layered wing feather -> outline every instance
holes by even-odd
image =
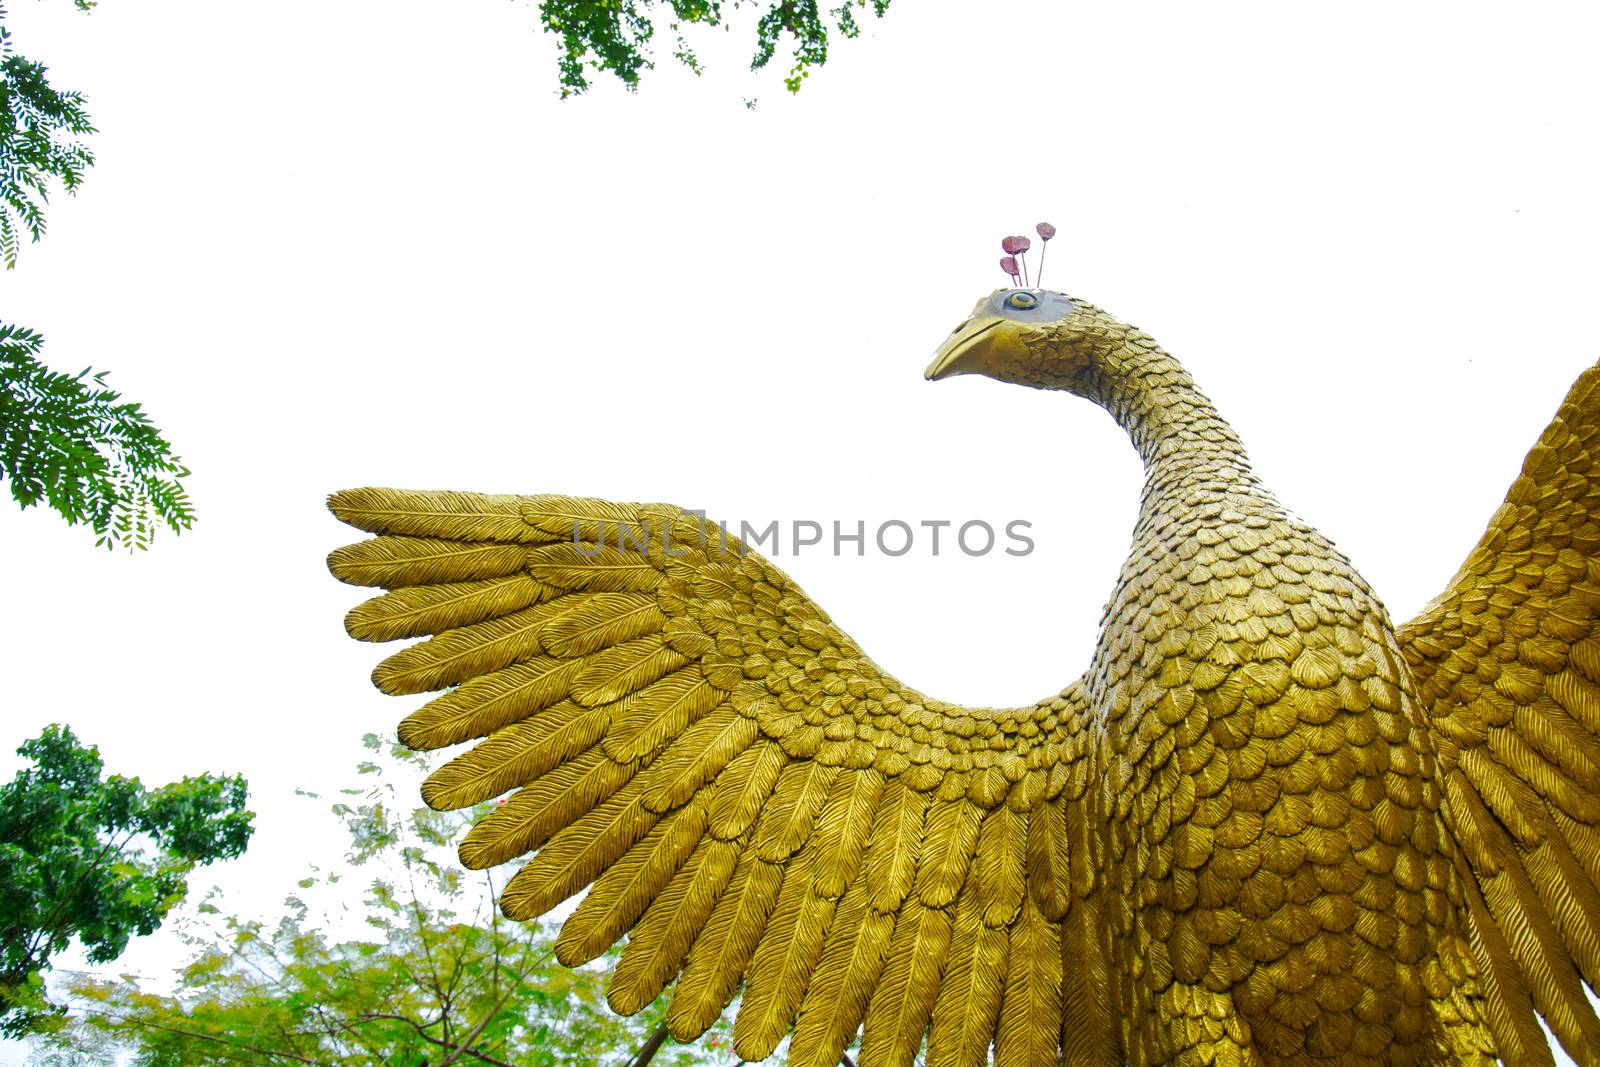
[[[1586,1067],[1600,1064],[1600,1024],[1583,989],[1600,987],[1600,598],[1600,367],[1584,372],[1531,453],[1486,533],[1443,595],[1397,633],[1420,699],[1429,714],[1446,821],[1470,880],[1465,913],[1497,1043],[1507,1062],[1552,1063],[1535,1018],[1537,1010],[1571,1056]]]
[[[967,1067],[988,1063],[1054,1067],[1067,1034],[1104,1031],[1099,999],[1069,986],[1104,969],[1084,958],[1086,897],[1093,887],[1080,800],[1090,778],[1097,735],[1078,685],[1025,709],[965,709],[925,698],[883,674],[775,567],[697,516],[675,508],[578,499],[361,489],[334,495],[329,504],[337,517],[379,536],[333,553],[329,566],[343,581],[393,590],[349,613],[350,634],[367,641],[431,635],[385,659],[373,676],[386,693],[444,691],[401,723],[401,740],[420,749],[483,739],[430,776],[423,797],[435,807],[461,807],[511,793],[461,844],[464,863],[483,867],[535,852],[501,895],[506,914],[529,919],[588,887],[557,941],[560,959],[576,966],[629,935],[608,994],[617,1011],[639,1011],[681,974],[667,1017],[679,1039],[703,1033],[743,986],[734,1040],[744,1059],[762,1059],[793,1029],[789,1060],[797,1067],[832,1067],[863,1025],[862,1066],[909,1064],[927,1040],[928,1062]]]

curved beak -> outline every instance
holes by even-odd
[[[995,315],[974,315],[961,325],[940,345],[925,372],[926,380],[937,380],[961,374],[988,372],[992,361],[992,342],[997,338],[994,331],[1007,320]]]

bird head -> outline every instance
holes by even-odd
[[[1076,390],[1099,348],[1103,347],[1108,321],[1100,310],[1055,291],[1031,288],[1000,289],[979,300],[972,314],[940,345],[924,376],[931,381],[962,374],[982,374],[994,379],[1041,388]]]

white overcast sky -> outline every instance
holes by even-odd
[[[744,74],[751,28],[697,35],[710,73],[696,80],[665,59],[634,96],[603,79],[587,98],[557,100],[554,47],[531,4],[498,0],[106,0],[87,17],[62,0],[8,0],[15,47],[89,98],[97,159],[79,196],[51,202],[49,235],[0,278],[0,319],[40,330],[59,370],[92,364],[146,408],[192,466],[198,526],[135,557],[105,553],[49,512],[0,509],[6,566],[0,644],[6,675],[0,753],[59,720],[101,747],[111,768],[158,782],[204,770],[245,772],[260,826],[246,858],[197,878],[222,885],[234,910],[268,916],[310,864],[338,861],[338,828],[293,789],[350,785],[363,732],[386,732],[416,701],[380,697],[365,677],[381,652],[345,638],[339,619],[361,596],[327,577],[322,557],[352,537],[323,511],[329,490],[367,484],[662,499],[749,521],[1029,520],[1032,556],[785,554],[779,561],[885,668],[928,693],[975,704],[1030,702],[1081,673],[1135,514],[1140,469],[1120,430],[1085,402],[967,377],[930,385],[921,376],[933,346],[997,283],[1000,236],[1056,224],[1045,281],[1145,327],[1188,367],[1242,434],[1260,472],[1288,506],[1335,539],[1402,621],[1444,587],[1576,374],[1600,357],[1599,9],[1590,4],[1061,2],[1057,0],[900,0],[789,98],[773,73]],[[139,942],[117,967],[156,975],[176,957],[166,933]]]

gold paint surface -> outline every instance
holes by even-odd
[[[1147,470],[1139,518],[1087,672],[1059,693],[1023,708],[966,708],[928,698],[881,672],[784,573],[710,523],[674,507],[560,497],[362,489],[333,495],[334,514],[377,537],[332,553],[336,578],[390,591],[350,612],[347,627],[360,640],[426,637],[384,660],[373,677],[389,693],[442,691],[401,725],[405,742],[427,749],[478,740],[428,779],[425,799],[452,807],[510,794],[462,843],[466,862],[483,866],[537,850],[502,896],[507,913],[527,919],[588,886],[557,947],[573,966],[630,937],[609,993],[617,1010],[638,1011],[681,974],[667,1018],[681,1040],[701,1034],[744,988],[734,1037],[741,1056],[760,1059],[792,1030],[791,1065],[832,1067],[863,1026],[860,1065],[908,1065],[924,1046],[928,1065],[1392,1065],[1551,1063],[1539,1019],[1583,1067],[1600,1067],[1600,1025],[1585,995],[1600,973],[1600,368],[1580,376],[1461,571],[1418,618],[1398,628],[1347,559],[1258,482],[1237,436],[1180,365],[1144,334],[1084,302],[1044,293],[1054,319],[1009,313],[989,295],[936,353],[928,378],[971,373],[1094,399],[1127,431]]]

